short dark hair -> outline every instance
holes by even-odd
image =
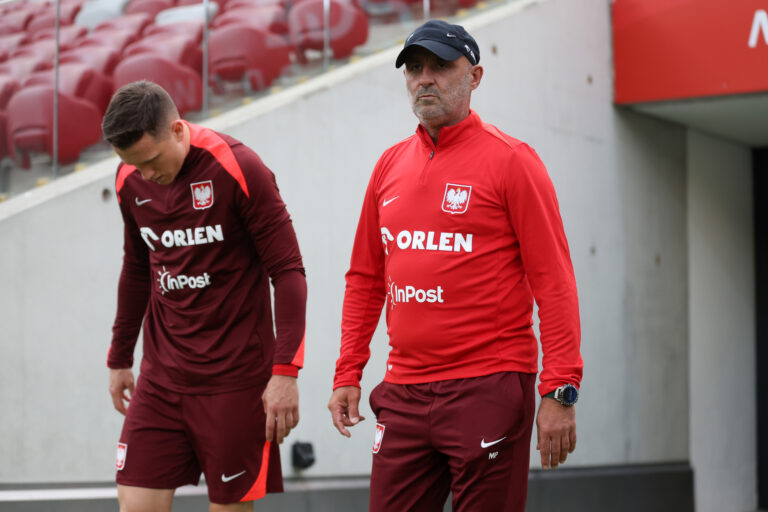
[[[149,81],[143,80],[124,85],[113,95],[103,119],[102,128],[104,139],[113,146],[122,150],[126,149],[133,145],[147,133],[154,137],[161,133],[169,122],[179,118],[178,110],[167,92],[161,86]]]

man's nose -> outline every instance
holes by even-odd
[[[428,86],[434,84],[434,74],[430,68],[425,66],[422,70],[418,78],[418,82],[421,87]]]
[[[143,168],[139,168],[140,173],[143,179],[146,180],[150,180],[156,173],[156,171],[151,167],[141,167]]]

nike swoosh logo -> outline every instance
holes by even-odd
[[[456,36],[454,34],[448,33],[447,32],[446,36],[449,37],[455,38]]]
[[[135,201],[137,206],[140,206],[151,201],[153,200],[151,198],[142,200],[141,201],[137,198],[139,197],[135,197]]]
[[[388,200],[383,200],[382,206],[385,207],[390,203],[399,198],[399,196],[397,196]]]
[[[229,476],[225,476],[223,473],[221,476],[221,482],[226,483],[237,478],[242,475],[246,473],[246,469],[236,474]]]
[[[482,439],[480,444],[481,448],[487,448],[492,446],[506,439],[506,436],[491,442],[485,443],[484,438]]]

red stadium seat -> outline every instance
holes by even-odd
[[[350,56],[356,46],[363,44],[368,40],[368,19],[366,14],[361,10],[353,5],[337,0],[330,0],[330,44],[334,58],[338,59]],[[322,50],[324,46],[324,32],[323,0],[305,0],[292,8],[288,18],[290,30],[291,41],[297,48],[300,60],[307,60],[303,52],[307,49]]]
[[[22,57],[26,56],[33,57],[37,57],[46,61],[50,61],[50,65],[52,66],[56,50],[55,40],[47,39],[49,40],[42,39],[44,40],[37,41],[18,47],[15,51],[11,53],[11,58]]]
[[[19,81],[9,76],[0,75],[0,111],[4,111],[13,94],[19,90],[20,86]]]
[[[2,160],[11,155],[10,154],[8,142],[7,125],[7,116],[4,111],[0,111],[0,164],[2,164]]]
[[[97,109],[102,116],[105,112],[114,90],[112,79],[100,73],[84,63],[66,63],[59,66],[59,88],[60,92],[90,101]],[[47,70],[34,73],[23,83],[24,87],[39,85],[45,85],[53,87],[55,79],[54,70]]]
[[[14,11],[4,14],[0,19],[0,35],[7,35],[25,31],[27,27],[34,15],[32,12],[24,10],[25,11]]]
[[[126,15],[140,13],[144,13],[150,15],[152,19],[161,11],[175,6],[174,0],[131,0],[126,8],[124,12]]]
[[[270,31],[276,34],[288,34],[288,27],[285,9],[276,3],[275,5],[256,6],[250,7],[246,6],[228,10],[214,19],[211,26],[215,28],[233,24],[244,24],[253,27]]]
[[[190,37],[198,44],[202,43],[203,33],[203,24],[202,20],[198,21],[193,21],[182,21],[159,25],[151,25],[145,29],[143,34],[145,38],[161,34],[170,35],[168,34],[184,35]]]
[[[120,60],[120,53],[114,48],[107,46],[86,45],[86,46],[73,48],[60,54],[60,64],[76,62],[86,63],[95,70],[107,76],[111,76],[117,64]]]
[[[145,28],[151,24],[153,17],[145,13],[134,13],[111,19],[101,23],[95,27],[94,32],[107,31],[122,31],[133,32],[136,36],[140,36]]]
[[[190,67],[199,73],[202,73],[202,49],[193,39],[185,35],[173,34],[160,34],[148,36],[132,44],[125,48],[123,55],[125,57],[142,53],[148,53],[161,56],[176,63]]]
[[[252,7],[258,7],[274,5],[278,5],[285,9],[288,7],[288,0],[229,0],[227,3],[227,10],[231,10],[243,7],[249,8]],[[295,0],[290,4],[295,5],[296,1]]]
[[[145,79],[153,82],[164,88],[172,98],[182,116],[186,112],[200,109],[202,104],[202,80],[200,75],[189,67],[178,64],[157,55],[143,53],[127,57],[118,64],[114,71],[114,84],[116,89],[128,83]]]
[[[60,51],[64,51],[75,46],[79,41],[87,35],[88,29],[85,27],[77,25],[68,25],[70,26],[60,27],[59,35],[60,47]],[[37,41],[42,40],[55,40],[56,34],[55,28],[51,28],[41,30],[35,33],[34,39]]]
[[[15,94],[9,103],[7,111],[8,121],[8,138],[11,156],[23,168],[30,168],[29,152],[43,152],[53,156],[53,118],[54,88],[47,86],[34,86],[22,90]],[[101,138],[101,117],[96,109],[90,102],[59,92],[59,121],[58,125],[59,143],[59,163],[66,164],[75,162],[83,149],[98,142]]]
[[[20,83],[34,72],[52,67],[52,62],[36,56],[16,56],[0,64],[0,75],[5,75],[13,78]]]
[[[202,0],[176,0],[176,6],[179,7],[202,4]],[[219,12],[226,8],[228,0],[210,0],[211,2],[215,2],[219,8]]]
[[[55,28],[57,11],[54,3],[43,11],[35,15],[28,25],[26,31],[30,34],[35,34],[41,30]],[[76,16],[81,8],[82,2],[62,2],[60,8],[60,26],[67,26],[73,24]]]
[[[121,54],[125,47],[139,39],[139,36],[132,29],[122,30],[112,30],[102,29],[104,30],[95,31],[88,35],[78,40],[77,47],[81,48],[94,46],[111,48]]]
[[[0,36],[0,54],[5,54],[6,58],[19,47],[29,42],[30,40],[29,36],[23,32],[19,32],[19,33]],[[6,59],[0,59],[1,61]]]
[[[244,25],[233,24],[223,26],[213,30],[210,36],[209,55],[210,69],[211,73],[220,79],[227,81],[238,81],[246,79],[254,91],[265,89],[281,74],[284,68],[290,64],[290,47],[284,37],[268,32],[264,30]]]

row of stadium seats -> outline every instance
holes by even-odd
[[[202,108],[202,20],[202,9],[191,19],[181,11],[196,9],[198,5],[176,6],[153,14],[147,0],[131,0],[124,15],[101,22],[92,29],[69,22],[78,16],[70,16],[60,30],[59,104],[60,118],[59,162],[69,163],[77,159],[81,150],[99,141],[100,120],[115,89],[123,84],[142,79],[154,80],[168,90],[182,114]],[[295,0],[288,9],[282,2],[266,4],[267,0],[229,0],[212,22],[209,43],[209,64],[211,83],[217,91],[223,81],[246,81],[252,90],[263,90],[290,65],[292,52],[300,61],[305,59],[305,49],[323,49],[323,0]],[[20,3],[2,13],[2,21],[15,20],[0,26],[0,37],[0,159],[10,155],[19,166],[29,168],[29,152],[52,153],[53,123],[52,119],[54,74],[52,66],[56,49],[53,28],[47,27],[31,32],[29,26],[43,10],[33,3]],[[331,47],[336,58],[348,57],[368,36],[368,19],[363,11],[347,0],[331,0]],[[80,14],[91,1],[79,5],[76,0],[62,0],[81,7]],[[170,0],[150,0],[166,7]],[[183,20],[162,24],[163,20]]]

